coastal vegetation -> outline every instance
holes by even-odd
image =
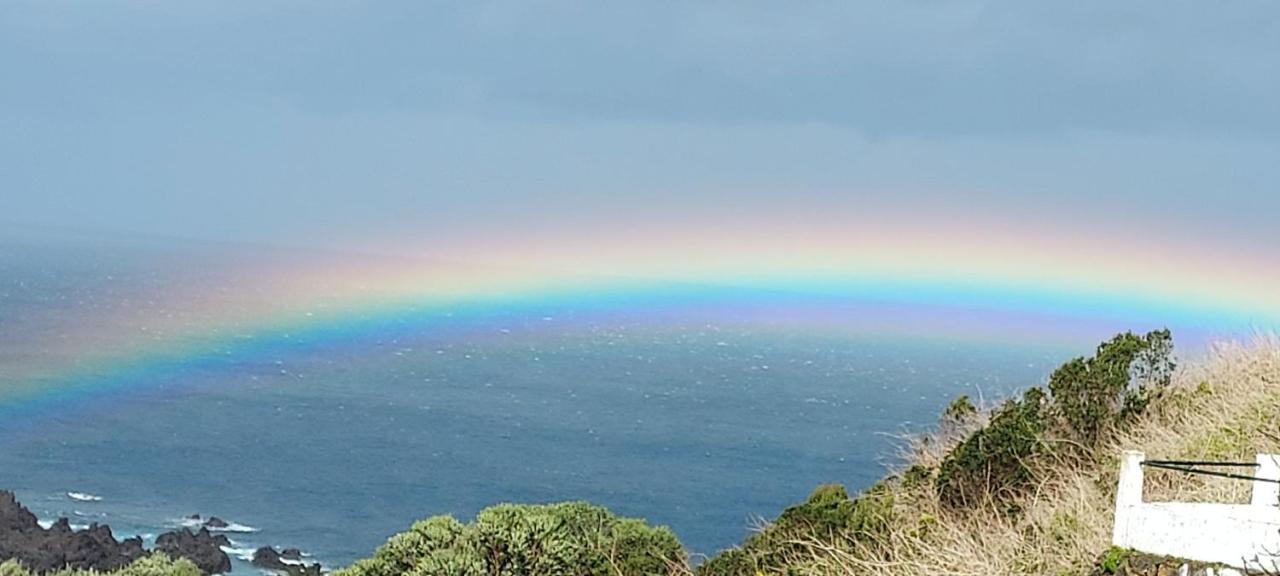
[[[1123,333],[1100,345],[1093,356],[1072,359],[1052,373],[1046,389],[1037,386],[988,410],[979,409],[966,397],[960,397],[946,409],[934,434],[911,438],[905,466],[853,499],[829,497],[844,490],[838,486],[821,488],[802,506],[793,507],[738,548],[713,557],[696,571],[703,576],[753,576],[757,574],[821,573],[826,574],[887,573],[928,573],[930,563],[942,573],[962,573],[963,566],[942,567],[941,558],[954,551],[952,540],[1003,526],[1022,537],[1053,483],[1083,471],[1098,472],[1095,489],[1105,492],[1110,486],[1102,472],[1114,441],[1140,421],[1150,406],[1169,389],[1175,369],[1171,333],[1163,330],[1141,335]],[[1049,526],[1063,540],[1070,540],[1078,517],[1063,513],[1054,517]],[[1015,573],[1043,573],[1030,555],[1028,565],[1011,569]],[[973,573],[999,573],[988,566],[974,564]]]
[[[153,554],[137,560],[125,567],[110,573],[116,576],[201,576],[202,572],[194,563],[185,559],[173,559],[163,554]],[[11,559],[0,564],[0,576],[34,576],[17,561]],[[104,573],[93,570],[72,570],[68,569],[46,573],[50,576],[96,576]]]
[[[580,502],[543,505],[504,504],[484,509],[472,523],[463,524],[450,516],[437,516],[417,523],[408,531],[393,537],[370,558],[338,572],[338,576],[549,576],[642,575],[675,573],[687,564],[683,549],[673,533],[665,527],[650,527],[640,520],[615,516],[604,508]]]
[[[1145,334],[1123,333],[1099,345],[1092,355],[1070,360],[1052,373],[1043,387],[1033,387],[996,405],[984,406],[963,395],[948,406],[930,433],[904,438],[901,465],[862,493],[850,494],[840,484],[819,485],[805,501],[788,508],[736,547],[705,558],[690,559],[671,531],[582,502],[538,505],[504,504],[488,508],[467,524],[448,516],[432,517],[389,539],[373,556],[336,572],[341,576],[499,576],[604,575],[615,576],[968,575],[1080,575],[1112,572],[1124,553],[1109,547],[1118,453],[1131,448],[1167,459],[1251,459],[1254,453],[1280,451],[1280,386],[1280,340],[1261,337],[1251,343],[1216,346],[1203,359],[1184,367],[1175,365],[1171,333],[1163,329]],[[1145,486],[1150,498],[1192,501],[1247,501],[1248,483],[1151,470]],[[126,576],[190,575],[193,565],[152,554],[117,572]],[[28,576],[12,561],[0,566],[0,576]]]
[[[1046,389],[1034,389],[989,409],[950,410],[934,434],[909,439],[903,465],[871,489],[881,494],[879,530],[864,530],[861,524],[835,532],[823,525],[807,531],[785,526],[783,518],[761,532],[788,531],[785,548],[753,549],[754,536],[732,555],[743,556],[730,564],[717,555],[699,570],[706,575],[769,574],[892,575],[1089,574],[1105,561],[1109,546],[1119,451],[1131,448],[1164,458],[1198,460],[1252,460],[1254,453],[1280,451],[1280,437],[1270,431],[1280,428],[1280,341],[1263,337],[1250,344],[1217,345],[1202,361],[1174,370],[1169,333],[1162,331],[1141,336],[1125,333],[1101,345],[1092,357],[1072,360],[1053,373]],[[1249,483],[1154,470],[1147,473],[1146,496],[1159,500],[1247,502]]]

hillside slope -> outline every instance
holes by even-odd
[[[1142,450],[1151,458],[1167,459],[1251,461],[1257,452],[1280,452],[1280,340],[1261,336],[1250,343],[1218,345],[1205,358],[1174,373],[1166,388],[1151,396],[1149,404],[1130,422],[1101,437],[1095,446],[1057,446],[1032,458],[1029,488],[1007,498],[991,498],[960,509],[945,502],[935,482],[921,481],[920,475],[934,474],[965,434],[948,433],[945,421],[939,438],[916,438],[909,459],[912,465],[878,485],[883,525],[872,535],[850,531],[835,534],[818,530],[791,534],[784,573],[834,575],[872,574],[907,575],[1003,575],[1086,574],[1109,545],[1119,452],[1125,449]],[[1145,497],[1156,500],[1248,502],[1250,485],[1246,482],[1149,469]],[[1046,442],[1070,443],[1070,439],[1048,435]]]

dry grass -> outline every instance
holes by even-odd
[[[1113,456],[1093,465],[1075,461],[1037,462],[1039,486],[1020,514],[1012,517],[988,508],[961,514],[946,511],[928,486],[912,488],[896,483],[893,528],[873,552],[852,541],[832,543],[815,539],[804,542],[806,552],[793,558],[793,570],[802,574],[829,575],[1086,575],[1099,554],[1109,548],[1118,459]],[[1257,452],[1280,452],[1280,339],[1260,336],[1250,343],[1218,345],[1204,360],[1180,370],[1170,388],[1135,426],[1102,450],[1104,454],[1118,455],[1122,449],[1142,450],[1152,459],[1252,460]],[[1152,470],[1147,474],[1146,497],[1151,500],[1208,501],[1248,501],[1249,483]],[[958,435],[949,434],[942,440],[912,442],[910,461],[934,465]]]

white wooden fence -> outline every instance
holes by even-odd
[[[1253,480],[1250,504],[1163,502],[1142,502],[1144,453],[1126,450],[1122,456],[1116,502],[1113,545],[1145,552],[1207,562],[1214,562],[1242,568],[1274,570],[1280,567],[1280,484]],[[1254,474],[1256,478],[1280,479],[1280,455],[1259,454]]]

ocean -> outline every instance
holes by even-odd
[[[452,514],[464,520],[495,503],[587,500],[673,529],[691,553],[710,554],[743,540],[756,519],[772,517],[822,483],[842,482],[853,490],[867,487],[898,462],[899,435],[928,428],[946,404],[959,394],[993,399],[1042,382],[1055,365],[1102,339],[1059,345],[885,335],[856,330],[857,314],[814,331],[787,319],[787,307],[752,308],[751,304],[577,309],[561,301],[552,307],[525,306],[465,322],[423,315],[390,331],[371,330],[318,340],[280,338],[280,344],[222,360],[170,361],[161,369],[102,377],[113,381],[108,393],[76,395],[0,412],[0,488],[12,489],[43,521],[66,515],[75,524],[108,523],[118,535],[153,537],[193,514],[215,515],[235,524],[230,538],[245,551],[264,545],[300,548],[330,568],[367,556],[389,536],[430,515]],[[59,332],[91,318],[124,318],[173,282],[188,282],[189,259],[111,247],[10,241],[0,250],[0,371],[0,386],[31,388],[75,354],[78,343]]]

